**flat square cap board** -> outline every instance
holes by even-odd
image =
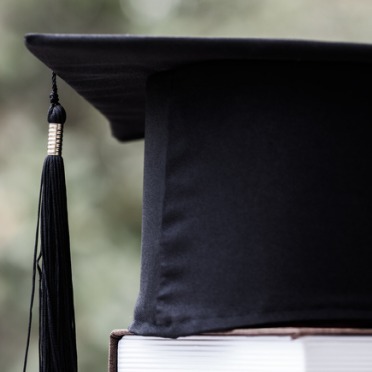
[[[278,326],[372,326],[372,320],[372,183],[371,179],[372,137],[370,90],[372,83],[372,45],[306,41],[152,37],[113,35],[27,35],[27,48],[106,116],[116,137],[124,141],[145,136],[145,165],[143,207],[141,286],[130,331],[139,334],[171,337],[239,327]]]
[[[108,118],[111,124],[113,135],[120,140],[142,138],[144,134],[146,90],[147,78],[155,73],[172,69],[189,64],[204,62],[229,60],[264,61],[309,61],[338,62],[343,61],[372,62],[372,46],[354,44],[305,41],[211,38],[154,37],[123,35],[94,35],[28,34],[26,38],[26,44],[29,50],[68,83]]]

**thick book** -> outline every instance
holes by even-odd
[[[109,366],[110,372],[159,371],[230,371],[279,372],[372,372],[372,329],[320,328],[273,328],[263,329],[240,330],[183,337],[175,339],[133,335],[125,330],[114,331],[111,336],[110,361]]]

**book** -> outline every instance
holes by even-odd
[[[132,335],[126,332],[116,339],[117,343],[115,348],[116,356],[111,372],[158,371],[221,371],[288,372],[372,372],[372,330],[359,330],[311,329],[287,329],[269,329],[248,331],[244,330],[232,332],[208,334],[182,337],[175,339]]]

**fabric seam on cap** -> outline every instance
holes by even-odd
[[[173,94],[173,74],[168,72],[167,77],[167,97],[165,105],[166,109],[166,113],[164,116],[166,119],[166,124],[167,142],[165,152],[165,173],[162,200],[161,223],[161,231],[159,239],[159,255],[160,259],[159,274],[159,279],[157,283],[158,286],[156,291],[155,318],[155,324],[160,326],[165,323],[161,321],[162,315],[162,310],[160,305],[162,301],[160,293],[164,282],[166,280],[164,263],[168,261],[165,253],[163,244],[164,218],[166,207],[167,183],[169,168],[168,158],[170,138],[169,137],[170,113],[170,101]]]
[[[341,312],[340,316],[335,317],[335,320],[341,320],[345,318],[347,314],[353,314],[357,313],[360,317],[363,314],[370,314],[371,310],[323,308],[325,309],[313,310],[298,310],[274,311],[262,312],[260,317],[260,312],[248,312],[244,315],[232,316],[224,316],[196,318],[174,319],[170,322],[165,322],[162,324],[153,324],[149,322],[142,322],[136,321],[132,324],[131,331],[136,333],[136,324],[148,328],[157,329],[157,335],[162,335],[162,337],[178,337],[187,334],[192,334],[220,329],[245,328],[254,327],[265,324],[290,322],[290,320],[285,319],[289,316],[292,317],[293,313],[302,314],[315,311],[319,314],[313,318],[316,320],[320,320],[323,312],[328,313],[337,311]],[[243,324],[241,320],[252,318],[252,314],[259,318]],[[210,322],[215,323],[216,320],[222,320],[227,322],[227,324],[214,324],[214,327],[210,326]],[[187,332],[182,331],[185,328],[190,329],[190,325],[198,329]],[[173,331],[162,332],[161,330],[162,329],[170,329],[171,327]],[[206,321],[204,327],[199,323]],[[274,320],[272,319],[272,315],[276,315]],[[234,323],[234,321],[239,323]]]

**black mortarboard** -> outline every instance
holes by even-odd
[[[144,188],[141,286],[131,331],[138,334],[174,337],[214,330],[269,325],[351,325],[370,326],[372,322],[372,183],[370,173],[372,154],[372,108],[369,97],[372,84],[372,46],[342,43],[296,41],[91,35],[27,35],[26,47],[109,119],[114,136],[123,141],[146,136]]]

